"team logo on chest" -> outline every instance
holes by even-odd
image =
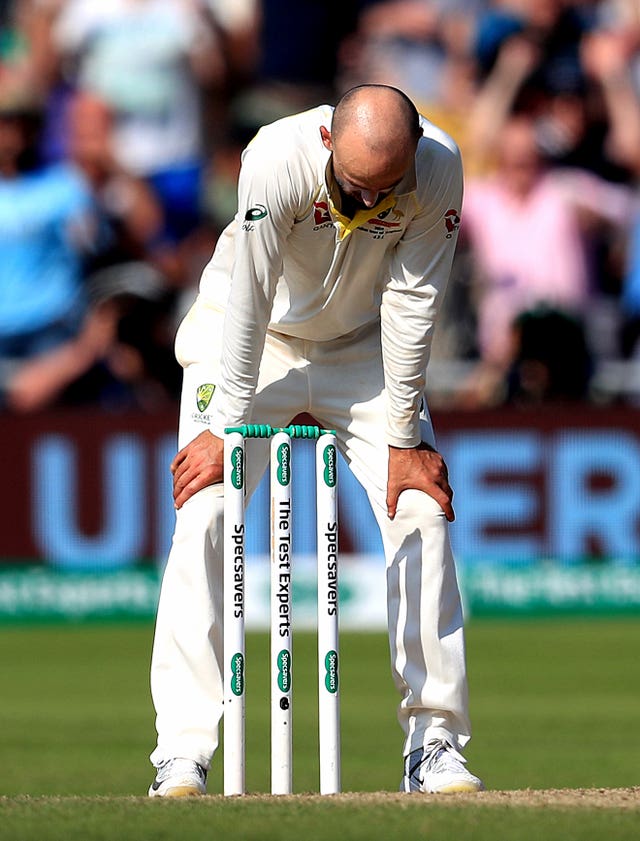
[[[375,216],[370,218],[363,224],[359,226],[359,229],[371,234],[374,239],[383,239],[386,234],[400,232],[402,229],[402,221],[405,214],[394,206],[382,211]]]

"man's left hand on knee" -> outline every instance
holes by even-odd
[[[394,519],[400,494],[407,489],[421,490],[436,500],[441,507],[448,521],[452,522],[455,518],[452,502],[453,492],[449,484],[447,467],[442,456],[429,445],[424,442],[414,448],[400,448],[389,446],[389,460],[386,504],[389,518]]]

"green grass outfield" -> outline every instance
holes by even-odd
[[[154,744],[153,714],[148,691],[148,668],[152,631],[150,624],[7,626],[0,629],[0,837],[3,841],[99,839],[298,839],[383,839],[396,838],[463,839],[625,839],[640,838],[640,620],[573,619],[530,621],[471,621],[468,630],[468,655],[474,737],[468,749],[469,766],[493,790],[508,793],[450,798],[393,795],[399,784],[401,735],[395,719],[396,696],[389,675],[387,641],[383,634],[343,634],[341,639],[343,790],[352,794],[331,798],[311,797],[222,799],[219,761],[210,775],[210,797],[190,802],[154,802],[144,796],[153,775],[147,757]],[[304,794],[318,789],[314,636],[298,633],[294,649],[295,699],[295,790]],[[256,794],[268,791],[267,635],[249,635],[247,650],[247,785]],[[536,797],[535,789],[634,789],[567,796],[567,792]]]

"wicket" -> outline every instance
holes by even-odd
[[[291,794],[293,781],[292,764],[293,681],[292,652],[293,621],[292,610],[292,438],[316,439],[316,502],[318,585],[318,708],[321,794],[339,793],[341,787],[338,600],[337,450],[335,432],[314,426],[298,425],[279,427],[257,424],[225,428],[224,568],[224,795],[245,794],[245,438],[270,438],[270,491],[271,594],[270,605],[271,752],[271,794]]]

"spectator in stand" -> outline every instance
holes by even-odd
[[[152,274],[119,274],[104,278],[92,288],[91,305],[77,334],[48,352],[26,361],[13,375],[7,391],[7,408],[14,412],[25,414],[60,406],[70,407],[99,406],[107,411],[128,409],[154,412],[174,406],[179,393],[180,374],[172,358],[172,331],[166,330],[170,315],[163,289]]]
[[[379,0],[361,3],[355,31],[342,43],[338,75],[340,87],[346,88],[367,78],[383,84],[403,84],[413,98],[420,102],[438,101],[443,89],[443,72],[450,58],[468,58],[470,54],[470,41],[483,0]]]
[[[68,108],[68,143],[69,158],[83,174],[91,188],[98,216],[97,236],[92,251],[85,259],[85,274],[90,275],[99,270],[115,265],[136,262],[162,260],[157,256],[159,248],[162,255],[163,213],[155,194],[145,181],[133,175],[119,164],[114,155],[113,140],[113,115],[111,109],[99,98],[91,94],[80,92],[71,99]]]
[[[480,78],[484,78],[490,72],[504,43],[515,36],[525,39],[537,48],[538,58],[527,79],[527,93],[534,97],[545,91],[572,91],[579,87],[583,77],[579,51],[581,38],[593,23],[588,6],[560,0],[502,0],[493,4],[479,19],[475,42],[475,53],[478,63]]]
[[[442,40],[442,23],[440,5],[436,0],[382,0],[382,2],[365,3],[360,11],[356,30],[343,46],[340,79],[341,86],[347,89],[366,80],[371,82],[398,86],[419,103],[435,99],[440,88],[442,66],[446,58],[446,50]]]
[[[265,123],[336,99],[335,84],[339,48],[345,38],[355,28],[358,3],[345,3],[340,0],[326,0],[320,3],[315,0],[298,0],[294,8],[288,0],[259,0],[259,32],[258,55],[252,84],[238,96],[234,105],[234,117],[237,128],[249,132],[251,136]]]
[[[517,2],[494,3],[480,18],[475,36],[474,53],[477,61],[479,86],[477,99],[470,111],[469,132],[475,143],[476,153],[487,156],[495,149],[502,126],[511,113],[525,112],[536,116],[539,141],[544,143],[546,157],[564,165],[571,164],[594,169],[604,175],[598,168],[600,138],[588,108],[584,73],[580,59],[580,43],[591,24],[591,16],[586,14],[585,7],[568,3],[564,0],[524,0]]]
[[[535,121],[529,116],[513,116],[502,130],[498,153],[498,169],[490,179],[468,179],[463,210],[463,231],[468,238],[480,274],[477,304],[478,334],[481,362],[467,395],[472,403],[483,404],[499,402],[509,396],[504,390],[515,362],[523,351],[517,342],[526,326],[529,348],[536,346],[533,331],[542,323],[559,339],[554,353],[576,358],[571,393],[560,394],[555,385],[541,389],[539,376],[531,398],[539,400],[552,396],[576,399],[587,395],[589,369],[584,323],[592,299],[594,284],[583,236],[582,213],[587,212],[618,225],[626,219],[632,206],[631,196],[584,172],[571,174],[549,171],[537,145]],[[523,314],[534,311],[539,317],[522,322]],[[526,389],[526,385],[521,382],[514,387],[518,393]],[[541,308],[552,320],[541,321]],[[562,323],[567,326],[563,340]],[[575,349],[568,347],[574,337]]]
[[[260,0],[235,0],[231,3],[227,0],[203,0],[204,6],[208,11],[210,19],[221,40],[225,58],[228,86],[232,90],[242,85],[247,85],[254,76],[258,60],[261,22]]]
[[[224,76],[224,64],[216,35],[202,3],[179,0],[111,0],[106,4],[89,0],[39,0],[59,8],[52,21],[51,46],[65,79],[74,88],[97,95],[111,108],[114,118],[114,153],[119,164],[128,171],[147,180],[155,190],[163,206],[167,236],[174,242],[181,241],[196,229],[201,219],[201,198],[204,157],[201,97],[203,86],[220,84]]]
[[[584,62],[584,44],[590,41],[590,29],[564,25],[566,43],[556,34],[551,41],[557,58],[548,69],[543,62],[549,48],[543,37],[545,29],[538,20],[535,36],[519,22],[515,33],[499,39],[488,74],[481,83],[475,101],[469,109],[467,145],[472,151],[471,160],[484,160],[490,168],[496,165],[495,154],[501,147],[500,137],[506,122],[511,114],[527,114],[534,120],[537,143],[550,171],[561,172],[564,185],[572,194],[572,202],[583,202],[576,187],[586,187],[585,199],[590,205],[592,194],[601,192],[603,185],[592,178],[587,185],[587,172],[606,180],[623,184],[628,181],[630,173],[619,158],[611,155],[607,142],[608,118],[600,103],[601,97]],[[582,229],[589,253],[593,293],[600,295],[603,330],[598,350],[610,354],[615,343],[611,337],[614,332],[620,282],[616,255],[620,248],[620,238],[611,227],[591,223]],[[559,10],[558,3],[543,4],[536,10],[539,15]],[[569,9],[564,11],[575,24],[577,11]],[[572,31],[579,34],[577,40],[568,37]],[[571,72],[559,71],[566,64]],[[587,216],[593,220],[594,214],[590,210]]]
[[[51,350],[77,334],[86,306],[81,273],[81,253],[90,246],[94,228],[91,195],[87,184],[78,170],[67,164],[42,166],[38,154],[42,113],[39,103],[34,102],[29,92],[0,91],[0,268],[0,403],[4,397],[14,375],[25,361]]]
[[[69,105],[69,129],[68,146],[73,162],[86,178],[94,200],[95,232],[91,248],[82,256],[89,307],[82,324],[75,335],[48,353],[26,361],[12,379],[8,387],[7,406],[17,412],[32,412],[54,405],[83,405],[95,403],[107,408],[140,408],[153,411],[164,406],[177,396],[179,373],[172,351],[174,325],[171,319],[172,296],[162,272],[166,263],[165,248],[159,238],[162,231],[162,212],[154,194],[145,182],[122,169],[114,159],[111,146],[111,112],[103,102],[90,94],[78,93]]]

